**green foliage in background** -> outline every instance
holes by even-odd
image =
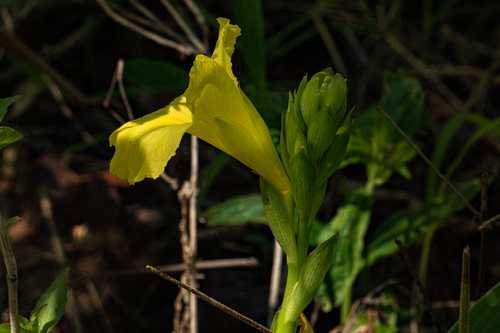
[[[17,131],[9,127],[4,126],[0,126],[0,149],[2,149],[8,145],[18,141],[23,138],[23,135]],[[0,99],[0,123],[4,118],[10,105],[18,100],[20,96],[15,96],[3,99]]]

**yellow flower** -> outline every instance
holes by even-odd
[[[234,157],[253,170],[282,193],[290,192],[290,182],[276,152],[267,127],[257,110],[240,88],[237,80],[232,71],[231,57],[233,53],[236,39],[240,34],[239,26],[229,24],[229,19],[219,18],[218,21],[220,25],[219,36],[212,58],[201,55],[197,56],[190,73],[190,82],[186,92],[164,108],[143,117],[124,124],[110,136],[110,144],[116,147],[116,152],[110,164],[110,171],[122,179],[128,179],[129,183],[133,184],[146,178],[157,178],[164,170],[167,163],[174,154],[185,131],[196,136]]]

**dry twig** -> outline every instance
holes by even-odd
[[[163,37],[159,35],[145,29],[128,20],[114,11],[107,3],[105,0],[96,0],[97,2],[103,9],[109,17],[110,17],[116,22],[153,41],[160,45],[175,49],[180,53],[187,56],[190,55],[199,54],[200,50],[188,45],[184,45]]]
[[[17,263],[8,239],[7,233],[2,216],[0,213],[0,248],[6,268],[6,275],[8,294],[9,315],[11,327],[11,333],[20,333],[20,327],[18,317],[18,303],[17,290],[18,284]]]
[[[421,282],[409,256],[399,239],[395,239],[396,244],[397,244],[402,255],[403,255],[404,261],[411,273],[414,280],[418,287],[420,292],[424,298],[424,302],[427,308],[434,326],[439,333],[443,332],[441,325],[437,321],[434,315],[429,296],[425,288]]]
[[[381,113],[416,151],[428,165],[451,190],[456,193],[457,196],[461,199],[464,204],[473,214],[475,218],[479,218],[480,214],[458,190],[454,186],[432,163],[425,155],[416,145],[401,129],[387,113],[379,106],[379,110]]]
[[[187,290],[201,299],[214,306],[227,313],[250,326],[262,332],[267,333],[272,333],[271,330],[259,324],[248,317],[244,316],[232,309],[219,302],[205,294],[190,286],[183,283],[160,271],[153,267],[148,265],[146,267],[156,274],[165,279]]]

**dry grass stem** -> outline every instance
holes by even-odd
[[[20,326],[18,318],[18,303],[17,290],[18,286],[17,263],[8,238],[7,231],[4,224],[4,221],[0,213],[0,248],[6,269],[6,276],[8,296],[9,317],[11,326],[11,333],[20,333]]]
[[[469,202],[455,187],[433,164],[425,155],[416,145],[401,129],[387,113],[379,106],[379,110],[381,113],[394,127],[403,137],[415,150],[419,155],[447,186],[461,199],[464,204],[473,214],[475,218],[479,218],[480,214]]]
[[[412,277],[424,299],[424,303],[426,306],[434,326],[438,333],[442,333],[443,331],[442,327],[437,321],[434,314],[431,304],[430,299],[426,290],[426,289],[420,280],[411,260],[403,245],[399,239],[394,239],[403,257],[404,261],[411,273]]]
[[[148,265],[146,267],[156,274],[174,284],[187,290],[195,295],[202,300],[212,305],[236,318],[241,321],[258,330],[265,333],[272,333],[271,330],[261,325],[249,318],[241,314],[219,302],[205,294],[192,287],[181,282],[173,278],[167,274],[160,271],[153,267]]]
[[[122,16],[113,11],[109,5],[107,4],[105,0],[96,0],[99,5],[101,6],[108,16],[112,18],[116,22],[155,42],[160,45],[175,49],[180,53],[186,56],[200,53],[195,48],[178,43],[151,32],[131,22]]]

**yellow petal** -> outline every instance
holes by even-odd
[[[290,186],[289,181],[273,144],[268,128],[258,112],[229,74],[224,67],[212,59],[199,54],[190,73],[191,80],[188,88],[185,93],[187,106],[193,111],[193,125],[188,132],[224,151],[252,169],[283,193],[289,191]]]
[[[311,326],[306,317],[303,313],[301,313],[297,321],[297,325],[300,326],[300,330],[299,333],[314,333]]]
[[[234,47],[237,37],[241,35],[241,30],[237,25],[233,25],[229,24],[229,19],[223,18],[218,18],[217,20],[220,25],[219,33],[219,37],[217,42],[213,53],[211,58],[216,62],[222,66],[228,74],[234,81],[237,85],[237,80],[232,72],[232,68],[231,57],[234,52]]]
[[[166,107],[140,118],[127,123],[116,130],[110,137],[110,144],[116,147],[116,151],[110,164],[110,172],[123,179],[128,179],[129,183],[133,184],[146,178],[157,178],[163,171],[169,159],[174,155],[183,135],[192,124],[192,114],[185,104],[185,96],[180,96]]]

